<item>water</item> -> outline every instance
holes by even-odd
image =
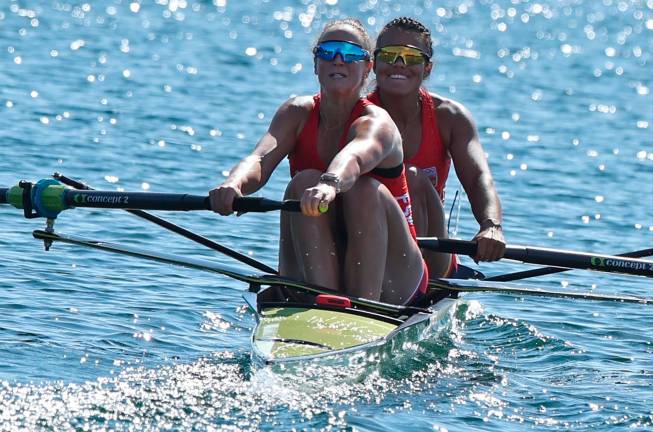
[[[647,248],[653,243],[653,166],[652,111],[653,1],[643,1],[366,1],[159,1],[25,2],[6,0],[0,4],[0,186],[47,177],[55,171],[85,180],[96,188],[205,193],[246,153],[265,130],[277,106],[290,95],[316,92],[309,49],[326,21],[351,14],[363,20],[374,33],[390,18],[404,14],[418,16],[434,31],[437,65],[427,87],[464,103],[473,112],[503,201],[507,239],[512,243],[612,253]],[[250,369],[249,336],[254,321],[240,297],[245,286],[222,277],[59,244],[46,254],[29,233],[43,222],[23,219],[17,210],[0,207],[0,292],[0,430],[253,430],[327,429],[362,430],[650,430],[653,426],[653,340],[649,331],[653,317],[651,306],[474,294],[458,307],[451,332],[432,338],[355,382],[336,384],[325,374],[309,387],[305,375],[280,376]],[[227,262],[231,261],[122,212],[79,209],[61,215],[55,228],[64,232]],[[276,262],[278,214],[248,215],[238,218],[196,213],[164,216],[271,265]],[[575,271],[530,281],[538,286],[615,294],[652,295],[650,279]],[[261,194],[280,199],[288,175],[285,161]],[[469,239],[477,229],[466,203],[462,206],[457,236]],[[486,275],[524,269],[517,263],[482,264]],[[449,198],[459,186],[452,175]]]

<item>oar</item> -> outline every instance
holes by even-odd
[[[653,277],[653,261],[599,254],[533,247],[529,246],[507,246],[504,254],[504,258],[528,263],[559,267],[582,269],[614,273],[620,273],[650,277]],[[420,247],[434,251],[467,255],[472,257],[476,255],[477,246],[475,242],[461,240],[430,238],[418,238]]]
[[[40,230],[35,230],[32,235],[37,239],[53,242],[62,242],[130,256],[137,257],[159,262],[216,273],[256,286],[287,286],[312,295],[327,294],[336,294],[342,297],[347,297],[355,307],[395,317],[408,316],[418,313],[429,313],[427,309],[410,306],[396,305],[337,293],[327,288],[280,276],[275,274],[245,273],[235,267],[192,257],[184,257],[157,251],[150,251],[140,248],[93,240]]]
[[[25,211],[25,216],[29,218],[42,217],[54,219],[61,212],[67,209],[76,207],[126,209],[177,211],[211,210],[210,203],[208,195],[197,195],[172,193],[104,191],[94,190],[75,190],[67,188],[55,180],[41,180],[35,184],[23,181],[18,185],[8,189],[0,189],[0,194],[5,198],[0,203],[6,202]],[[239,197],[234,199],[233,206],[234,211],[241,213],[252,212],[265,212],[278,210],[296,212],[300,211],[299,201],[294,200],[278,201],[257,197]]]
[[[429,281],[429,288],[434,289],[430,296],[440,296],[439,292],[442,290],[461,292],[488,292],[513,295],[527,295],[547,297],[578,299],[600,301],[612,301],[628,303],[653,304],[653,298],[649,298],[633,296],[627,296],[605,295],[590,293],[577,293],[566,291],[555,291],[515,284],[501,283],[483,280],[437,279]]]
[[[126,211],[132,214],[147,220],[211,249],[219,252],[247,265],[267,273],[274,274],[278,273],[275,269],[267,265],[248,256],[220,244],[203,236],[197,234],[157,216],[153,215],[142,210],[127,209]],[[53,177],[65,184],[79,190],[93,190],[93,188],[83,183],[57,172],[53,174]]]
[[[504,282],[524,279],[569,271],[569,268],[551,267],[544,267],[540,268],[516,272],[493,276],[485,278],[486,281]],[[635,251],[616,255],[620,257],[639,258],[647,257],[653,255],[653,248],[649,248]]]

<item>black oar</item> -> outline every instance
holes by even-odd
[[[93,190],[64,190],[62,199],[66,206],[71,207],[100,208],[180,211],[211,210],[209,197],[204,195],[197,195],[173,193],[139,192],[103,191]],[[299,202],[291,200],[278,201],[257,197],[238,197],[234,199],[233,206],[234,211],[241,213],[252,212],[265,212],[278,210],[285,211],[299,211]]]
[[[578,299],[600,301],[612,301],[628,303],[653,304],[653,298],[648,298],[633,296],[604,295],[600,294],[549,290],[517,284],[501,283],[484,280],[437,279],[429,281],[429,288],[434,289],[430,296],[440,296],[439,292],[445,291],[468,292],[488,292],[513,295],[529,295],[533,296]]]
[[[507,246],[503,258],[529,263],[558,267],[582,269],[614,273],[620,273],[650,277],[653,277],[653,262],[638,259],[598,254],[523,246]],[[419,245],[423,248],[440,252],[455,253],[474,257],[478,246],[475,242],[450,239],[426,238],[418,238]]]
[[[67,209],[76,207],[178,211],[212,210],[208,195],[197,195],[172,193],[104,191],[94,190],[73,190],[67,188],[57,181],[44,179],[34,184],[24,181],[19,182],[18,186],[8,189],[0,189],[0,193],[4,198],[0,203],[9,203],[18,208],[23,209],[27,218],[44,217],[52,219],[56,218],[59,213]],[[277,210],[299,212],[300,208],[299,201],[294,200],[278,201],[255,197],[238,197],[233,200],[233,210],[240,213],[253,212],[265,212]]]
[[[512,281],[558,273],[569,271],[569,268],[551,267],[540,268],[522,271],[493,276],[483,279],[487,281],[503,282]],[[639,258],[647,257],[653,255],[653,248],[649,248],[620,254],[616,255],[620,257]]]
[[[38,239],[46,241],[68,243],[120,254],[137,257],[164,263],[217,273],[252,285],[265,286],[287,286],[312,295],[329,294],[348,298],[352,304],[359,308],[394,317],[408,316],[418,313],[429,313],[427,309],[409,306],[396,305],[347,295],[316,285],[309,284],[274,274],[262,274],[257,272],[245,273],[235,267],[225,265],[206,260],[190,257],[184,257],[157,251],[150,251],[135,247],[104,242],[35,229],[33,236]]]
[[[274,274],[278,273],[275,269],[246,255],[224,246],[214,241],[183,228],[164,219],[141,210],[134,210],[127,209],[128,212],[149,221],[209,248],[219,252],[247,265],[267,273]],[[54,178],[69,186],[83,190],[94,190],[90,186],[57,172],[53,174]]]

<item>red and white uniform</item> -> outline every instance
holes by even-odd
[[[413,165],[420,169],[430,180],[442,202],[444,204],[446,182],[450,171],[451,163],[451,157],[441,138],[436,112],[435,104],[432,97],[426,89],[420,87],[419,94],[421,105],[421,141],[417,153],[409,160],[405,162],[409,165]],[[368,100],[382,107],[380,97],[377,90],[367,96]],[[457,258],[455,254],[452,254],[451,264],[446,276],[450,276],[457,270]]]
[[[422,108],[421,113],[421,122],[422,126],[420,146],[417,153],[409,160],[405,161],[408,165],[413,165],[421,169],[431,181],[442,201],[444,202],[445,188],[451,165],[451,159],[447,149],[442,141],[438,124],[436,113],[435,104],[430,94],[423,88],[419,88],[419,94]],[[367,99],[377,105],[382,107],[380,98],[377,91],[368,95]]]
[[[309,169],[315,169],[324,173],[327,169],[327,165],[321,159],[317,149],[319,118],[320,94],[314,96],[314,105],[309,117],[300,134],[294,149],[289,156],[290,168],[290,173],[293,177],[297,172]],[[414,226],[410,198],[405,173],[405,168],[403,164],[387,169],[377,168],[366,174],[384,184],[397,201],[406,218],[412,238],[416,239],[416,232]],[[346,145],[351,125],[356,119],[362,115],[364,108],[373,103],[365,99],[360,99],[354,107],[342,135],[339,145],[340,150]]]

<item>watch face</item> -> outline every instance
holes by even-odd
[[[338,176],[334,174],[330,173],[325,173],[320,176],[320,182],[328,184],[334,186],[336,193],[340,193],[340,180]]]

